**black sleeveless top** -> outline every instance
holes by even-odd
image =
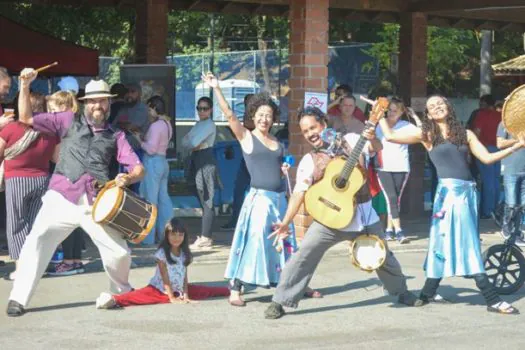
[[[253,150],[249,155],[243,151],[243,156],[245,160],[248,171],[251,177],[251,187],[276,192],[282,192],[284,189],[283,182],[281,178],[281,166],[282,164],[284,151],[282,146],[280,143],[277,150],[273,151],[267,148],[258,138],[253,135],[251,135],[253,142]]]
[[[469,149],[467,145],[457,146],[447,141],[444,143],[434,146],[429,153],[430,158],[436,169],[438,178],[442,179],[449,178],[469,181],[473,180],[469,167],[468,158]]]

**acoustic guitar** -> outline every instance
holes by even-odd
[[[354,216],[356,203],[355,196],[356,194],[366,182],[366,174],[363,169],[359,166],[359,158],[367,140],[362,133],[359,140],[346,160],[342,157],[336,157],[328,163],[323,178],[309,188],[305,195],[305,207],[308,213],[318,222],[330,228],[337,229],[347,228]],[[388,100],[385,98],[379,98],[371,111],[369,119],[365,124],[365,130],[376,125],[379,120],[384,114],[388,106]]]

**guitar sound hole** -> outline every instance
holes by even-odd
[[[346,181],[344,179],[338,178],[337,180],[336,178],[335,184],[338,189],[342,189],[343,188],[346,186]]]

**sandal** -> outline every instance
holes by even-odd
[[[520,313],[518,309],[509,304],[505,302],[500,302],[498,303],[487,307],[487,311],[501,314],[516,315]]]
[[[323,297],[322,293],[316,290],[308,290],[304,292],[304,297],[309,298],[323,298]]]

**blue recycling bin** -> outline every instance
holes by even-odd
[[[218,188],[215,193],[214,200],[214,205],[219,206],[225,204],[229,204],[233,203],[233,197],[235,182],[242,158],[242,151],[238,141],[223,141],[215,144],[214,149],[214,154],[217,161],[219,174],[223,187],[222,189]]]

